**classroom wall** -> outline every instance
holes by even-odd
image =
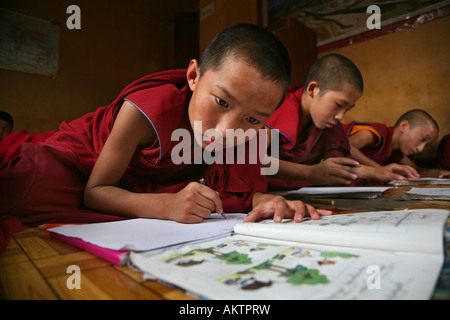
[[[79,0],[75,1],[57,0],[1,0],[0,7],[30,16],[59,23],[60,27],[59,70],[56,78],[0,69],[0,109],[11,113],[15,120],[15,130],[27,130],[31,133],[57,129],[61,121],[74,119],[101,106],[109,104],[117,95],[125,85],[144,75],[171,68],[172,28],[167,22],[149,18],[142,14],[142,7],[146,5],[145,1],[133,0],[128,1],[116,0]],[[68,30],[65,22],[69,16],[65,11],[70,4],[77,4],[81,10],[81,30]]]
[[[320,53],[320,56],[332,52],[343,54],[353,60],[359,67],[363,75],[365,83],[365,92],[356,107],[347,114],[343,122],[345,123],[355,120],[378,122],[394,125],[399,116],[410,109],[419,108],[427,110],[437,121],[441,129],[439,139],[445,134],[450,132],[450,91],[447,86],[450,73],[450,15],[424,24],[414,28],[396,32],[338,49]],[[420,157],[431,157],[435,154],[438,142],[422,153]]]
[[[218,32],[219,32],[224,28],[237,23],[251,23],[259,25],[262,25],[260,13],[258,7],[260,0],[199,0],[200,22],[200,28],[199,51],[203,52]]]

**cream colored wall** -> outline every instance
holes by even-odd
[[[396,32],[342,48],[326,52],[322,52],[320,56],[332,52],[339,53],[348,57],[354,61],[360,69],[363,75],[365,83],[365,89],[364,94],[354,109],[347,113],[343,123],[355,120],[378,122],[394,125],[398,117],[403,113],[414,108],[421,108],[427,110],[436,120],[441,128],[439,139],[445,134],[450,132],[450,90],[448,83],[450,76],[450,15],[412,29]],[[420,156],[424,157],[431,156],[436,152],[438,141]]]

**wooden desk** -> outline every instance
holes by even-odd
[[[177,289],[162,284],[156,281],[144,280],[142,274],[128,267],[118,267],[95,256],[54,238],[50,237],[47,231],[35,228],[31,228],[14,234],[14,238],[7,249],[0,254],[0,299],[60,299],[64,300],[77,299],[87,299],[91,300],[104,299],[136,300],[140,299],[163,300],[181,300],[194,298]],[[66,283],[71,274],[66,272],[69,265],[76,265],[80,267],[81,273],[81,289],[68,289]],[[409,204],[409,208],[441,208],[450,209],[450,201],[417,201]],[[409,190],[411,187],[401,187],[391,190],[382,196],[385,200],[401,197],[404,191]]]
[[[147,281],[142,278],[142,274],[128,267],[119,267],[57,239],[50,237],[49,232],[35,228],[31,228],[21,232],[16,233],[8,248],[0,254],[0,280],[1,286],[0,299],[87,299],[91,300],[100,299],[113,299],[128,300],[149,299],[153,300],[170,299],[193,299],[181,291],[164,285],[156,281]],[[80,267],[81,273],[81,290],[69,290],[66,284],[67,280],[72,274],[67,272],[67,268],[71,265],[76,265]]]

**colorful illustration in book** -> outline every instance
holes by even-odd
[[[285,281],[293,285],[308,285],[327,284],[329,280],[326,275],[320,273],[319,268],[312,268],[296,262],[292,265],[293,258],[304,259],[311,259],[319,266],[333,265],[337,262],[331,258],[339,257],[343,259],[356,258],[359,256],[345,253],[329,252],[314,252],[294,247],[283,250],[268,260],[256,266],[240,272],[217,279],[220,282],[232,286],[236,286],[243,290],[256,290],[264,287],[268,287],[275,283],[280,281],[280,278],[285,278]],[[286,264],[284,260],[288,261]]]
[[[256,243],[248,241],[238,240],[240,241],[226,242],[213,247],[194,249],[185,253],[172,255],[162,260],[163,262],[181,267],[193,267],[210,263],[224,263],[228,265],[248,265],[253,264],[252,267],[215,279],[220,283],[243,290],[256,290],[274,285],[275,283],[284,282],[294,285],[310,285],[325,284],[330,281],[327,276],[321,273],[320,269],[335,265],[339,259],[359,258],[352,254],[333,252],[322,252],[302,249],[297,247],[289,247],[277,252],[270,258],[258,264],[254,265],[257,260],[257,255],[266,250],[267,246],[275,246],[272,244]]]

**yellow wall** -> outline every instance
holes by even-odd
[[[322,52],[320,56],[332,52],[343,54],[353,60],[359,67],[363,75],[365,83],[365,92],[355,108],[347,114],[343,122],[345,123],[355,120],[378,122],[394,125],[398,117],[403,113],[414,108],[421,108],[427,110],[436,120],[441,128],[439,140],[446,133],[450,133],[450,90],[448,86],[450,75],[450,15],[409,30],[396,32],[342,48],[326,52]],[[437,146],[437,142],[421,155],[430,156],[434,154]]]
[[[65,27],[68,16],[66,9],[72,2],[68,0],[47,0],[43,1],[21,0],[2,0],[0,7],[60,24],[59,74],[54,78],[0,69],[0,109],[10,112],[16,120],[15,130],[27,130],[33,133],[57,129],[62,120],[71,120],[111,102],[125,85],[143,75],[172,67],[172,27],[163,21],[152,19],[142,13],[142,8],[133,6],[134,1],[110,0],[79,0],[75,3],[81,8],[82,30],[69,30]],[[425,108],[435,117],[441,128],[440,137],[450,131],[450,114],[449,110],[450,90],[446,87],[450,72],[450,17],[445,17],[405,31],[396,32],[332,51],[348,56],[358,65],[365,79],[365,91],[356,108],[347,114],[344,122],[355,120],[383,122],[392,125],[403,112],[413,108]],[[233,17],[241,22],[254,22],[258,21],[257,1],[250,1],[244,10],[240,1],[241,8],[233,12],[246,12],[244,20],[241,14]],[[200,38],[203,46],[212,39],[207,30],[217,32],[221,25],[210,25],[212,16],[201,21]],[[215,11],[224,11],[223,0],[215,2]],[[200,0],[199,10],[212,1]],[[436,147],[436,143],[425,155],[433,153]],[[137,1],[142,4],[147,1]]]
[[[23,0],[2,0],[0,7],[9,10],[49,21],[57,22],[60,26],[59,71],[55,78],[0,69],[0,109],[11,113],[15,120],[15,130],[27,130],[31,132],[40,132],[48,130],[56,130],[62,120],[71,120],[110,103],[125,85],[144,75],[170,68],[171,61],[172,31],[165,23],[149,19],[133,6],[136,1],[110,0],[78,0],[74,2],[66,0],[47,0],[43,1]],[[67,30],[66,21],[69,16],[65,11],[70,4],[77,4],[81,10],[81,30]]]

